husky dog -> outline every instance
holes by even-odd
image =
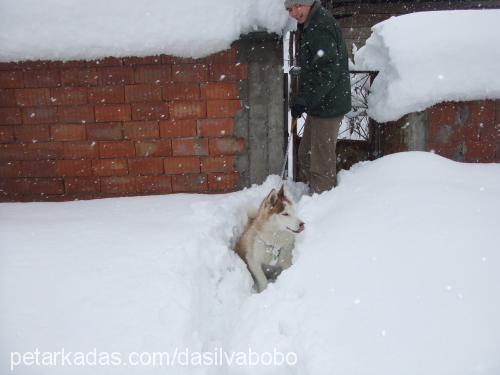
[[[296,235],[304,230],[304,223],[296,216],[293,204],[284,193],[283,184],[278,192],[274,188],[261,203],[255,217],[250,217],[243,233],[235,247],[235,251],[245,262],[254,279],[258,292],[264,291],[268,284],[268,280],[274,280],[285,269],[289,268],[292,263],[292,251]]]

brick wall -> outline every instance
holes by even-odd
[[[500,100],[487,100],[483,101],[461,102],[449,102],[436,105],[418,114],[410,114],[395,122],[380,125],[381,129],[381,140],[382,154],[386,155],[395,152],[417,150],[434,152],[442,156],[461,162],[480,162],[485,163],[500,162]]]
[[[245,150],[245,141],[237,137],[233,131],[234,119],[242,107],[238,88],[241,82],[247,79],[247,65],[238,63],[238,48],[231,49],[199,60],[182,59],[164,55],[139,58],[110,58],[94,61],[75,61],[69,62],[45,61],[0,64],[0,201],[68,200],[118,196],[186,192],[222,192],[234,190],[239,178],[235,165],[235,156]]]

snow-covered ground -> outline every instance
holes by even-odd
[[[92,59],[110,56],[143,56],[161,54],[168,54],[183,57],[200,57],[226,49],[243,34],[251,31],[260,30],[281,33],[289,19],[281,0],[223,0],[211,1],[189,0],[176,1],[154,0],[143,1],[129,0],[0,0],[0,62],[27,60],[65,60]]]
[[[272,176],[261,186],[225,195],[175,195],[58,203],[0,204],[0,374],[10,373],[11,353],[68,351],[75,352],[116,352],[124,355],[133,352],[171,352],[187,348],[192,352],[267,352],[296,353],[296,365],[274,367],[218,366],[166,367],[162,369],[145,366],[17,366],[12,373],[25,375],[66,374],[277,374],[438,375],[500,374],[500,232],[497,225],[500,208],[500,164],[460,164],[429,153],[402,153],[359,164],[340,174],[340,184],[336,189],[318,196],[301,196],[302,186],[289,183],[288,188],[298,202],[298,214],[306,223],[306,230],[298,237],[293,266],[262,294],[252,293],[250,277],[242,261],[229,249],[245,220],[246,206],[257,204],[280,179]]]
[[[368,114],[379,123],[396,120],[406,114],[423,110],[435,104],[446,101],[461,101],[500,98],[500,38],[500,10],[469,10],[467,11],[450,11],[420,12],[391,18],[374,26],[372,34],[364,46],[355,53],[355,64],[357,69],[380,71],[371,88],[372,92],[368,99]]]

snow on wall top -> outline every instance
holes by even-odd
[[[185,0],[179,1],[159,0],[0,0],[0,62],[31,60],[64,60],[92,59],[110,56],[144,56],[164,53],[177,56],[198,58],[225,49],[242,34],[256,30],[264,30],[281,33],[287,22],[288,17],[281,0]]]
[[[364,46],[354,55],[356,68],[362,70],[375,70],[380,72],[372,86],[372,93],[368,96],[369,115],[379,122],[394,121],[409,113],[420,111],[440,102],[447,101],[461,101],[500,98],[500,10],[471,10],[467,11],[445,11],[416,13],[392,18],[376,25],[372,29],[372,34]]]

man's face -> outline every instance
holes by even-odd
[[[309,14],[311,7],[311,6],[293,4],[288,8],[287,9],[290,17],[294,18],[299,24],[303,24],[306,20]]]

